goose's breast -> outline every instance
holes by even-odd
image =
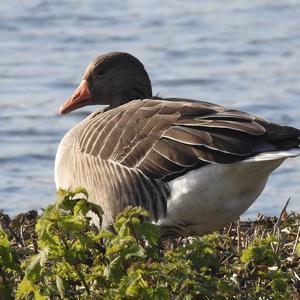
[[[171,195],[168,201],[167,217],[159,220],[159,224],[170,227],[179,227],[181,231],[191,234],[203,234],[207,232],[220,229],[243,213],[255,200],[263,190],[271,172],[279,166],[285,158],[267,161],[249,162],[240,162],[228,165],[220,164],[212,164],[190,172],[170,182]]]
[[[143,207],[151,213],[152,217],[156,220],[161,216],[166,214],[167,200],[170,194],[168,185],[162,181],[149,178],[139,171],[108,160],[104,160],[99,157],[85,154],[80,151],[76,140],[72,136],[67,134],[63,139],[60,144],[57,152],[55,164],[55,179],[57,188],[71,189],[72,190],[78,187],[82,187],[86,188],[89,194],[89,200],[101,206],[104,212],[103,221],[103,225],[108,225],[113,222],[116,216],[126,207],[130,205]]]

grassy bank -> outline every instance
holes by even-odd
[[[0,238],[0,299],[187,299],[299,299],[300,283],[300,251],[299,240],[300,216],[294,213],[288,213],[284,208],[279,218],[272,218],[260,216],[254,221],[237,221],[220,231],[198,238],[184,238],[173,240],[159,241],[159,228],[151,223],[141,221],[147,217],[147,212],[139,208],[128,208],[121,214],[113,225],[111,231],[101,230],[92,224],[88,213],[92,211],[101,219],[102,211],[99,206],[89,203],[87,193],[83,189],[72,192],[60,191],[57,202],[46,209],[40,217],[34,210],[11,219],[2,212],[0,216],[1,225]]]

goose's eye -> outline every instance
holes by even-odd
[[[100,76],[104,74],[106,72],[102,69],[98,69],[100,70],[96,70],[96,72],[95,72],[97,76]]]

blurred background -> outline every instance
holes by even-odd
[[[59,116],[57,112],[59,107],[72,93],[79,82],[85,68],[92,58],[109,51],[126,51],[138,57],[144,64],[152,80],[154,93],[162,96],[191,98],[214,102],[262,116],[273,121],[300,127],[300,4],[299,0],[291,1],[255,0],[251,1],[227,0],[200,1],[158,0],[140,1],[136,0],[114,1],[29,0],[25,1],[0,1],[0,78],[0,208],[12,215],[18,212],[46,206],[55,200],[55,190],[53,170],[55,154],[59,141],[66,132],[96,107],[89,107],[65,116]],[[244,216],[253,217],[259,212],[269,215],[278,214],[287,199],[291,197],[290,209],[300,210],[300,159],[285,161],[283,166],[271,176],[269,183],[263,194]]]

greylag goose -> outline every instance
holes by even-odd
[[[68,189],[83,186],[89,192],[91,201],[100,205],[104,211],[104,225],[109,225],[120,211],[129,205],[142,206],[150,212],[152,220],[161,226],[162,230],[167,236],[189,235],[199,235],[219,229],[239,216],[253,203],[263,190],[270,174],[287,158],[299,155],[299,144],[300,130],[286,126],[282,126],[244,112],[225,108],[219,105],[206,102],[187,99],[153,97],[150,79],[141,62],[129,53],[113,52],[98,57],[88,65],[80,84],[74,93],[60,108],[60,113],[65,114],[86,105],[103,104],[110,105],[107,109],[94,112],[67,133],[63,138],[59,146],[55,163],[55,179],[57,187]]]

